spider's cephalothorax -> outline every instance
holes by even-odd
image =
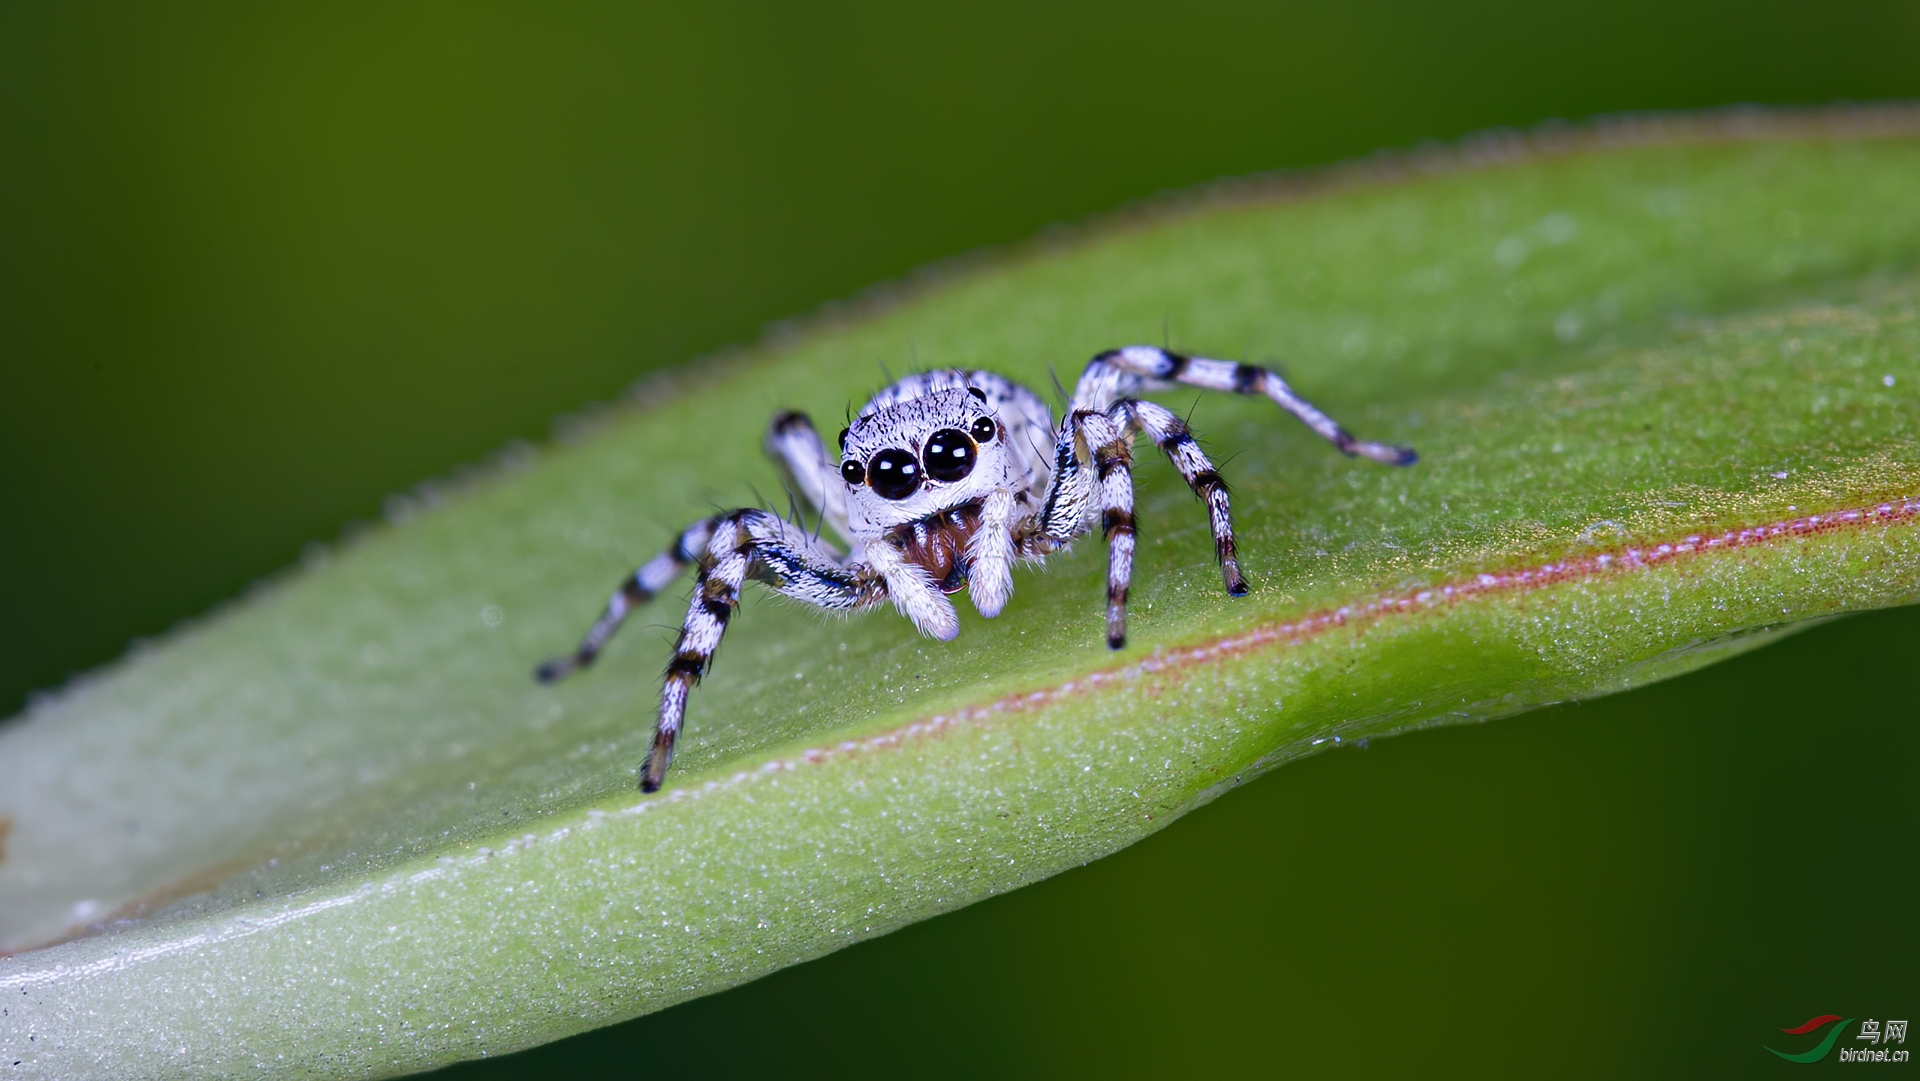
[[[652,598],[690,563],[699,566],[691,602],[667,669],[652,749],[639,780],[643,791],[658,790],[671,758],[691,689],[705,672],[748,578],[819,608],[847,613],[891,603],[929,637],[950,641],[960,630],[950,595],[966,589],[981,616],[997,617],[1011,596],[1013,561],[1038,561],[1099,526],[1108,541],[1107,644],[1123,647],[1135,535],[1131,471],[1133,438],[1143,432],[1163,451],[1206,507],[1227,593],[1238,597],[1248,592],[1237,561],[1226,486],[1179,416],[1136,395],[1180,385],[1267,396],[1345,453],[1401,466],[1416,460],[1408,449],[1357,440],[1264,368],[1135,346],[1099,354],[1089,363],[1059,424],[1037,394],[988,371],[942,371],[910,376],[878,392],[841,436],[837,463],[805,415],[788,411],[772,419],[765,448],[786,473],[794,491],[848,546],[844,553],[802,526],[760,509],[743,509],[715,515],[692,525],[670,547],[626,578],[574,653],[541,665],[537,678],[551,681],[591,662],[634,607]]]

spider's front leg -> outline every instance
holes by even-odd
[[[1104,410],[1120,399],[1131,398],[1144,391],[1184,385],[1246,395],[1264,395],[1344,453],[1392,465],[1407,466],[1417,461],[1417,454],[1409,448],[1361,440],[1297,393],[1275,371],[1256,365],[1185,355],[1150,346],[1131,346],[1100,353],[1090,361],[1075,389],[1072,407],[1077,410]]]
[[[878,605],[886,598],[886,583],[872,568],[857,564],[844,565],[802,529],[760,509],[742,509],[718,518],[700,565],[688,611],[667,667],[650,753],[640,779],[641,790],[654,793],[661,786],[684,720],[689,693],[705,674],[739,600],[740,588],[749,578],[763,582],[784,595],[830,611],[849,612]]]

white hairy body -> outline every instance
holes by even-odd
[[[1207,508],[1226,592],[1237,597],[1248,591],[1237,560],[1227,488],[1179,416],[1136,395],[1183,385],[1268,397],[1347,454],[1403,466],[1415,461],[1410,450],[1357,440],[1264,368],[1135,346],[1099,354],[1088,364],[1060,421],[1034,392],[991,372],[950,370],[908,376],[874,395],[840,437],[840,454],[832,454],[804,414],[775,416],[766,438],[766,450],[786,474],[794,492],[845,543],[843,549],[768,511],[747,508],[715,515],[688,527],[671,547],[626,578],[574,653],[540,666],[538,677],[547,682],[591,663],[631,610],[663,590],[687,565],[698,565],[696,585],[664,682],[652,749],[639,781],[643,791],[658,790],[670,762],[690,693],[708,667],[748,578],[821,609],[848,613],[890,603],[925,635],[946,642],[959,634],[952,596],[964,589],[982,617],[996,618],[1012,598],[1014,563],[1037,562],[1099,526],[1108,541],[1107,638],[1112,649],[1123,648],[1135,536],[1131,471],[1133,436],[1144,433],[1163,451]]]

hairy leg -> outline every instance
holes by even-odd
[[[1081,411],[1070,414],[1061,429],[1062,458],[1047,505],[1050,510],[1073,500],[1059,494],[1077,482],[1088,487],[1087,499],[1096,507],[1109,552],[1107,635],[1110,648],[1123,648],[1126,634],[1126,614],[1137,535],[1132,477],[1132,437],[1142,431],[1155,441],[1207,508],[1224,587],[1231,596],[1243,596],[1249,591],[1238,564],[1227,486],[1179,417],[1158,404],[1123,398],[1104,411]],[[1057,549],[1073,536],[1063,516],[1050,532],[1045,512],[1032,532],[1016,536],[1016,554],[1030,558]],[[1079,463],[1083,446],[1092,462],[1092,476],[1088,479]]]
[[[848,526],[846,489],[838,471],[838,455],[831,453],[805,413],[789,411],[778,414],[771,420],[764,444],[765,451],[781,469],[795,494],[810,508],[822,516],[826,524],[842,539],[851,539]]]
[[[714,529],[725,516],[717,516],[694,523],[682,532],[671,547],[644,564],[623,580],[573,653],[544,662],[534,672],[540,682],[553,682],[576,670],[591,665],[634,608],[649,601],[668,585],[682,570],[705,554]]]
[[[1092,509],[1096,503],[1095,479],[1083,463],[1091,452],[1074,412],[1062,419],[1057,435],[1050,481],[1032,532],[1021,539],[1021,556],[1036,557],[1059,548],[1088,531]]]
[[[1227,485],[1199,446],[1185,422],[1176,414],[1154,403],[1128,399],[1115,404],[1109,415],[1125,425],[1127,432],[1143,432],[1160,447],[1195,494],[1207,507],[1217,558],[1221,566],[1224,586],[1230,596],[1245,596],[1248,588],[1237,561],[1237,548],[1233,530]]]
[[[1076,412],[1067,421],[1074,427],[1093,458],[1095,477],[1094,486],[1109,557],[1106,618],[1108,646],[1116,650],[1124,647],[1126,635],[1126,611],[1136,539],[1131,468],[1131,434],[1111,416],[1100,412]]]
[[[706,673],[739,601],[740,589],[748,579],[759,580],[785,595],[830,611],[850,612],[878,605],[886,596],[886,583],[870,569],[859,564],[841,565],[832,553],[797,526],[763,510],[745,509],[718,517],[700,565],[688,610],[666,670],[652,746],[639,782],[642,791],[657,791],[662,783],[683,724],[690,692]]]
[[[1418,457],[1411,449],[1360,440],[1295,392],[1273,371],[1259,366],[1183,355],[1151,346],[1131,346],[1099,354],[1089,363],[1074,391],[1073,410],[1105,410],[1121,399],[1134,397],[1145,391],[1183,385],[1243,394],[1262,394],[1306,424],[1311,429],[1346,454],[1394,465],[1412,465]]]

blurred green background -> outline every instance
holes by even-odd
[[[652,370],[756,338],[764,327],[924,264],[1215,177],[1331,161],[1478,130],[1626,110],[1920,97],[1920,3],[1376,3],[1014,5],[5,5],[0,25],[0,704],[101,662],[295,560],[302,544],[379,515],[382,496],[486,455]],[[1844,623],[1670,686],[1476,729],[1423,734],[1291,767],[1098,865],[662,1015],[456,1074],[618,1076],[802,1067],[875,1073],[1245,1072],[1741,1075],[1778,1065],[1756,1045],[1811,1014],[1911,1010],[1916,1001],[1915,703],[1898,675],[1920,645],[1920,618],[1899,612]]]

